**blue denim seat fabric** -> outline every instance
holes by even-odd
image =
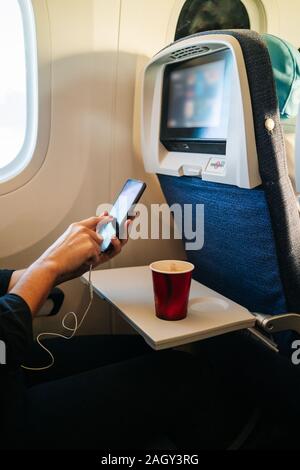
[[[178,202],[183,208],[183,204],[204,204],[204,247],[198,251],[187,251],[187,259],[196,266],[193,278],[244,306],[251,311],[269,314],[279,314],[287,311],[285,296],[278,268],[278,264],[270,217],[264,192],[261,188],[253,190],[248,190],[226,185],[206,182],[196,178],[186,177],[178,178],[160,175],[159,179],[169,207]]]

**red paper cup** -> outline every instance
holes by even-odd
[[[192,273],[194,269],[194,265],[188,262],[172,260],[153,262],[150,266],[152,273],[155,302],[156,316],[161,319],[172,321],[180,320],[186,318],[188,305]]]

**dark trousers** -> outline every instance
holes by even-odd
[[[77,337],[69,341],[49,340],[45,342],[55,356],[55,365],[46,372],[25,372],[25,402],[22,408],[25,414],[17,446],[33,449],[169,449],[170,442],[178,449],[210,449],[227,448],[236,439],[255,409],[261,409],[261,429],[255,432],[250,440],[250,448],[278,448],[293,447],[292,436],[299,442],[297,427],[299,412],[299,375],[288,359],[277,355],[267,349],[248,334],[235,333],[197,343],[195,355],[175,350],[153,352],[140,336],[107,336]],[[46,365],[50,358],[36,345],[27,361],[27,365],[36,366]],[[15,425],[12,430],[14,447],[16,443]]]
[[[199,365],[193,356],[185,352],[172,350],[157,352],[152,351],[140,336],[105,336],[77,337],[69,341],[57,339],[44,342],[55,356],[55,365],[46,372],[25,372],[26,394],[24,435],[21,444],[30,449],[134,449],[147,448],[148,443],[159,435],[164,435],[178,427],[186,425],[192,412],[193,404],[192,394],[200,396],[197,384],[200,377]],[[34,367],[47,364],[49,357],[36,345],[26,364]]]

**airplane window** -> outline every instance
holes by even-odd
[[[176,40],[199,32],[212,30],[227,29],[250,29],[250,19],[245,5],[239,0],[187,0],[181,12],[177,26],[175,38]]]
[[[36,102],[37,87],[33,90],[36,83],[35,78],[35,51],[32,47],[32,30],[34,30],[34,19],[31,2],[22,0],[0,0],[0,57],[1,63],[0,86],[0,182],[4,181],[21,172],[29,162],[33,153],[36,129],[34,123],[37,119]]]

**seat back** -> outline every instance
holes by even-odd
[[[289,176],[278,102],[269,52],[261,36],[253,31],[213,31],[205,34],[226,34],[234,36],[240,44],[244,57],[249,83],[254,121],[256,144],[262,185],[253,189],[242,189],[235,186],[206,182],[198,178],[159,175],[160,183],[169,205],[176,203],[183,204],[203,204],[205,216],[205,238],[204,247],[198,251],[187,251],[187,258],[196,265],[195,278],[203,283],[245,306],[251,311],[275,315],[288,312],[300,312],[300,223],[297,202]]]

